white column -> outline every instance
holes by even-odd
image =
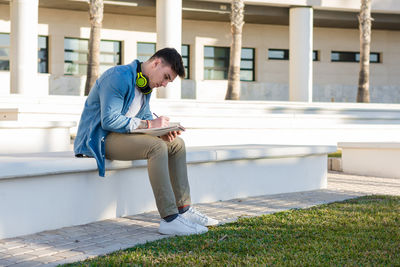
[[[12,0],[10,3],[11,27],[10,42],[10,77],[11,93],[24,94],[35,94],[35,87],[37,83],[38,63],[38,0]]]
[[[310,7],[290,7],[289,32],[289,49],[290,53],[289,58],[289,101],[297,101],[312,102],[312,90],[313,86],[312,79],[313,67],[312,69],[313,60],[312,62],[313,44],[313,9]]]
[[[179,53],[181,52],[182,36],[182,0],[157,0],[156,5],[156,14],[157,36],[157,50],[167,47],[171,47],[176,49]],[[175,99],[181,99],[181,80],[178,76],[173,83],[170,83],[166,88],[162,88],[158,89],[158,97],[164,98]]]
[[[194,59],[192,62],[192,76],[195,82],[195,99],[201,99],[202,93],[204,90],[202,92],[202,82],[204,79],[204,41],[202,37],[195,37],[194,49],[191,51],[194,51],[192,58]]]

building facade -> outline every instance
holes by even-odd
[[[324,102],[356,102],[359,65],[359,35],[357,15],[360,5],[360,0],[335,0],[327,1],[305,0],[257,0],[245,2],[245,24],[243,28],[241,71],[241,100],[254,100]],[[174,82],[179,94],[160,93],[157,97],[208,100],[224,99],[227,86],[227,77],[231,39],[229,16],[230,10],[230,1],[156,0],[105,1],[101,49],[101,71],[117,64],[127,64],[137,58],[144,61],[158,48],[173,46],[181,51],[187,72],[187,78]],[[18,0],[0,1],[0,95],[19,94],[40,95],[83,95],[86,77],[87,43],[90,33],[87,0]],[[400,103],[400,1],[373,0],[373,23],[370,64],[370,85],[371,103]],[[37,11],[38,16],[26,15]]]

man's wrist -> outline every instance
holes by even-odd
[[[150,128],[150,124],[148,120],[141,120],[140,123],[141,124],[137,127],[140,129],[145,129]]]

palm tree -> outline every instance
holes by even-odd
[[[231,22],[232,42],[230,50],[230,59],[228,75],[228,87],[227,92],[225,98],[227,100],[238,100],[240,92],[240,62],[241,58],[242,36],[242,30],[244,22],[244,0],[232,0],[231,7]]]
[[[102,26],[103,14],[103,9],[104,7],[103,0],[90,0],[89,5],[89,11],[91,27],[89,43],[88,59],[87,72],[87,76],[85,88],[85,95],[88,95],[92,87],[99,75],[99,69],[100,47],[100,34]]]
[[[371,21],[373,20],[371,17],[371,0],[362,0],[361,3],[360,14],[358,17],[359,21],[360,37],[360,68],[358,86],[357,102],[363,102],[370,103],[369,84],[369,73],[370,53],[371,31]]]

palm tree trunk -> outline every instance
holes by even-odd
[[[87,77],[85,87],[85,95],[88,95],[93,85],[99,76],[100,42],[100,34],[102,26],[103,14],[103,0],[90,0],[89,5],[89,10],[91,27],[89,43],[88,59],[87,72]]]
[[[231,21],[232,42],[230,52],[230,59],[228,75],[228,87],[225,99],[228,100],[239,100],[240,90],[240,62],[241,58],[242,38],[242,30],[244,22],[244,0],[232,0]]]
[[[369,85],[369,75],[370,53],[371,31],[371,20],[372,22],[371,13],[371,0],[362,0],[359,18],[360,42],[360,68],[358,86],[357,102],[363,102],[368,103],[370,102]]]

